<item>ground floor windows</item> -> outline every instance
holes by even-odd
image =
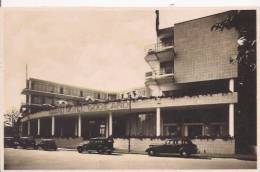
[[[158,136],[169,137],[178,137],[187,136],[191,138],[202,136],[210,136],[215,137],[228,135],[229,131],[228,111],[228,107],[224,106],[223,107],[203,109],[177,110],[162,110],[158,109],[150,112],[145,112],[126,114],[112,114],[112,113],[96,116],[87,116],[81,115],[81,117],[77,116],[61,116],[55,117],[55,121],[52,117],[41,118],[40,120],[33,119],[23,123],[22,132],[26,137],[26,135],[46,137],[54,136],[59,137],[82,137],[86,139],[97,137],[107,137],[111,135],[116,138],[137,137],[141,138]]]
[[[176,137],[180,137],[181,135],[181,127],[179,125],[175,124],[164,124],[163,127],[163,136]]]
[[[125,136],[138,137],[150,137],[155,136],[156,129],[155,124],[156,122],[154,113],[141,113],[139,114],[129,114],[129,115],[126,122],[126,131]]]
[[[77,135],[77,118],[70,117],[64,118],[60,117],[55,119],[55,136],[60,137],[76,137]]]
[[[201,125],[189,125],[187,126],[188,130],[188,137],[191,138],[195,138],[197,136],[202,136],[203,134],[203,126]]]
[[[206,125],[205,128],[205,135],[216,137],[221,136],[228,135],[228,127],[227,129],[228,125],[224,122],[222,123],[213,123],[209,125]]]
[[[193,138],[199,136],[222,136],[228,134],[228,106],[220,106],[222,107],[210,108],[203,108],[184,110],[166,110],[162,111],[163,129],[163,136],[187,136]]]
[[[127,135],[126,130],[127,117],[123,116],[124,117],[118,117],[114,116],[113,121],[113,136],[119,138],[125,137]]]

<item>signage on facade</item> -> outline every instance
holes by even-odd
[[[57,114],[78,113],[102,111],[114,110],[123,109],[129,109],[129,102],[125,101],[121,101],[123,102],[116,102],[104,103],[92,104],[81,106],[77,106],[67,107],[55,109],[50,111],[50,114]]]

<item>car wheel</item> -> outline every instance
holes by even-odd
[[[189,157],[190,155],[187,151],[183,150],[180,152],[180,155],[183,157]]]
[[[23,147],[18,145],[17,147],[16,145],[16,149],[22,149]]]
[[[153,150],[149,150],[148,153],[150,156],[155,156],[156,154],[157,153]]]
[[[108,154],[112,154],[112,151],[110,150],[107,151]]]
[[[82,149],[81,147],[77,149],[79,153],[82,153],[83,151],[83,147]]]
[[[101,154],[104,152],[102,149],[98,149],[97,151],[100,155]]]

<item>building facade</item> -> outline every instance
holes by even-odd
[[[157,20],[156,25],[157,39],[155,44],[147,48],[145,54],[145,61],[151,66],[151,71],[146,72],[145,87],[116,93],[80,88],[30,78],[27,82],[27,87],[22,93],[26,95],[26,105],[22,106],[25,115],[22,119],[21,131],[23,135],[39,137],[52,137],[59,138],[61,146],[65,142],[64,138],[73,138],[79,142],[92,137],[111,136],[115,137],[115,148],[121,149],[132,149],[128,151],[143,151],[152,142],[161,143],[165,138],[176,137],[190,137],[198,145],[201,153],[211,153],[234,154],[235,150],[235,125],[240,125],[235,123],[235,108],[238,101],[238,93],[235,86],[238,75],[238,65],[229,61],[237,56],[237,42],[238,34],[235,29],[224,30],[223,32],[213,32],[209,29],[216,23],[225,19],[232,11],[175,24],[174,27],[159,29],[159,12],[157,12]],[[133,145],[129,148],[130,138]],[[207,138],[213,138],[210,142]]]

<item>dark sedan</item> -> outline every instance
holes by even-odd
[[[112,138],[106,138],[101,137],[97,138],[92,138],[88,141],[83,142],[78,145],[77,148],[78,152],[81,153],[84,151],[90,152],[94,151],[99,153],[102,154],[106,152],[106,153],[110,154],[115,150],[113,146],[113,142],[114,142]]]
[[[148,149],[146,149],[146,151],[150,156],[154,156],[159,154],[170,153],[180,154],[181,156],[188,157],[192,154],[196,154],[198,151],[197,146],[190,141],[191,140],[185,139],[170,139],[166,141],[165,144],[161,145],[150,145]]]
[[[57,150],[57,146],[55,140],[53,139],[42,139],[38,145],[37,143],[37,148],[40,149],[47,151],[55,151]]]
[[[4,147],[7,148],[14,148],[16,145],[16,141],[17,139],[13,137],[4,137]]]
[[[36,146],[36,142],[33,138],[29,137],[22,137],[15,139],[13,142],[13,147],[16,148],[21,148],[25,149],[30,148],[36,149],[37,148]]]

